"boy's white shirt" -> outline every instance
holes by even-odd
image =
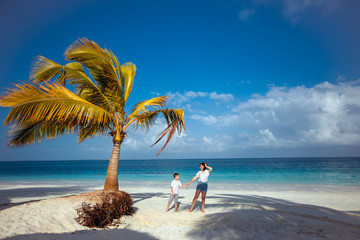
[[[182,185],[180,181],[179,180],[175,180],[175,178],[171,183],[172,193],[177,194],[179,193],[179,187],[183,186]]]

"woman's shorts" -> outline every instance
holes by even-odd
[[[176,193],[174,197],[171,193],[170,195],[169,202],[170,203],[174,200],[175,203],[178,203],[178,199],[179,195],[177,194]]]
[[[196,189],[197,190],[205,192],[207,192],[208,187],[208,183],[206,182],[198,182]]]

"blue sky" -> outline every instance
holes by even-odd
[[[96,41],[100,46],[109,48],[118,56],[121,62],[134,62],[138,68],[128,108],[139,101],[161,95],[169,95],[168,107],[183,108],[185,112],[186,133],[176,137],[158,158],[276,157],[360,156],[360,29],[357,25],[360,21],[360,2],[356,0],[293,0],[173,1],[126,1],[96,0],[76,1],[9,0],[0,2],[0,21],[1,41],[0,68],[1,74],[0,89],[2,93],[15,82],[28,81],[32,61],[38,54],[64,64],[63,52],[76,39],[83,37]],[[1,126],[0,131],[0,160],[91,159],[108,159],[112,148],[111,137],[98,137],[77,145],[75,136],[66,136],[17,149],[6,148],[8,126]],[[147,132],[129,130],[129,137],[122,146],[121,159],[152,159],[161,145],[150,148],[156,136],[166,126],[160,118],[157,125]],[[0,108],[0,120],[4,120],[10,109]]]

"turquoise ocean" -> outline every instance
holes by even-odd
[[[119,181],[125,183],[142,184],[140,183],[157,184],[168,183],[173,179],[172,175],[177,171],[180,175],[180,180],[184,183],[189,182],[199,169],[200,162],[206,162],[215,169],[209,179],[209,183],[232,185],[230,184],[287,185],[295,184],[302,185],[341,186],[360,187],[360,158],[345,158],[243,158],[221,159],[167,159],[145,160],[120,160],[119,165]],[[67,160],[65,161],[0,161],[0,184],[30,183],[44,183],[48,182],[57,183],[63,183],[70,182],[74,184],[78,183],[87,184],[102,184],[105,180],[108,160],[79,160],[73,161]]]

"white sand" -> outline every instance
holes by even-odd
[[[0,239],[76,239],[82,240],[97,239],[184,239],[360,239],[360,189],[356,187],[312,187],[290,186],[285,187],[248,185],[237,186],[235,191],[230,185],[219,186],[215,189],[209,189],[204,214],[199,211],[200,200],[192,213],[187,212],[193,197],[195,184],[188,189],[180,189],[180,213],[175,213],[173,207],[168,213],[164,212],[170,192],[165,186],[153,185],[141,187],[126,186],[121,189],[131,194],[137,212],[132,216],[123,217],[119,226],[103,230],[96,230],[83,227],[75,222],[76,213],[75,209],[80,206],[81,201],[70,198],[59,197],[53,198],[55,196],[67,195],[101,188],[101,186],[91,188],[71,186],[18,186],[13,189],[8,186],[0,186]],[[35,199],[45,199],[40,201],[22,202]]]

